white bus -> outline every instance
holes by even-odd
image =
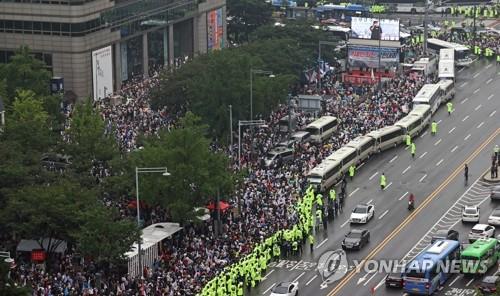
[[[393,125],[400,127],[403,131],[405,135],[409,134],[412,138],[420,133],[424,126],[422,123],[423,123],[423,118],[419,116],[413,115],[407,115],[399,120]]]
[[[431,113],[434,114],[440,106],[442,97],[442,90],[438,84],[425,84],[413,99],[413,106],[423,104],[431,106]]]
[[[324,160],[322,162],[311,170],[308,175],[308,183],[317,191],[324,192],[336,183],[340,179],[341,173],[341,168],[342,164],[338,161]]]
[[[365,136],[360,136],[352,140],[345,146],[350,147],[351,147],[357,150],[358,156],[358,163],[359,163],[370,157],[375,152],[374,148],[375,144],[375,140],[371,137]]]
[[[447,80],[442,80],[437,83],[440,87],[442,92],[442,102],[446,102],[454,98],[455,95],[454,82],[453,80],[445,79]]]
[[[324,116],[311,123],[306,127],[306,131],[310,133],[311,137],[311,141],[319,143],[323,142],[326,139],[335,131],[339,123],[336,117],[330,116]]]
[[[374,148],[378,153],[384,150],[388,149],[392,147],[396,147],[400,143],[402,143],[405,134],[401,128],[397,126],[387,126],[380,129],[371,132],[366,135],[375,140],[375,144]]]
[[[475,60],[473,55],[471,54],[471,50],[467,47],[463,45],[455,43],[449,42],[434,38],[427,39],[428,48],[440,53],[440,50],[445,48],[454,49],[455,53],[454,56],[456,66],[469,66]]]
[[[413,109],[408,115],[417,116],[421,118],[422,118],[422,128],[424,128],[430,124],[431,120],[431,113],[430,106],[426,105],[415,105]]]
[[[340,162],[341,164],[340,174],[347,172],[350,166],[354,164],[357,164],[358,157],[358,153],[356,149],[351,147],[344,146],[337,150],[329,156],[328,155],[327,160]]]

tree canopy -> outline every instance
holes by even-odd
[[[260,26],[271,22],[272,10],[271,6],[263,0],[227,0],[228,30],[228,38],[231,39],[237,43],[248,41],[249,34]]]

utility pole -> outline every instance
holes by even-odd
[[[476,11],[477,7],[475,3],[474,5],[473,18],[473,43],[474,49],[475,51],[476,41]]]
[[[425,9],[424,26],[424,38],[423,42],[424,48],[424,54],[427,55],[427,33],[428,27],[427,29],[428,17],[428,12],[430,4],[426,1],[425,5]]]
[[[230,123],[230,136],[231,156],[233,153],[232,154],[233,149],[233,126],[232,109],[232,105],[229,105],[229,109]]]

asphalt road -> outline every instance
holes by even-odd
[[[358,171],[353,181],[348,182],[348,194],[343,213],[328,225],[328,230],[321,230],[315,235],[316,241],[313,253],[306,245],[302,256],[291,257],[272,264],[262,282],[249,295],[269,295],[272,287],[277,283],[283,281],[299,281],[301,295],[364,295],[370,295],[370,289],[377,287],[374,295],[402,295],[402,290],[386,290],[383,284],[384,273],[350,270],[344,278],[328,286],[324,283],[316,269],[316,262],[324,252],[340,249],[342,239],[351,226],[346,222],[352,209],[360,202],[369,202],[375,205],[375,218],[366,225],[359,226],[370,230],[371,238],[369,245],[359,251],[348,252],[347,256],[352,269],[353,261],[369,258],[378,259],[401,259],[412,249],[468,188],[464,183],[462,170],[464,161],[469,162],[469,177],[471,182],[480,176],[488,167],[494,141],[500,142],[500,129],[499,111],[500,89],[500,67],[492,63],[488,64],[483,61],[479,61],[458,73],[456,87],[457,93],[453,102],[455,110],[450,117],[442,106],[433,117],[439,123],[437,136],[431,136],[429,131],[415,139],[417,156],[413,161],[409,152],[400,146],[373,157]],[[417,209],[411,214],[407,209],[407,191],[415,194]],[[388,186],[383,192],[379,186],[379,177],[382,172],[386,174]],[[459,286],[463,281],[457,280],[454,285]],[[467,232],[468,226],[464,226],[463,233]]]

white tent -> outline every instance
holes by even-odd
[[[26,239],[21,240],[17,246],[16,251],[19,252],[29,252],[43,248],[44,250],[48,252],[48,247],[54,248],[52,247],[56,245],[58,246],[53,250],[49,250],[58,253],[65,253],[67,249],[67,242],[63,241],[53,238],[51,240],[48,238],[44,238],[41,243],[42,247],[40,245],[38,241],[34,240],[24,240]],[[50,242],[50,247],[49,244],[49,240]]]

